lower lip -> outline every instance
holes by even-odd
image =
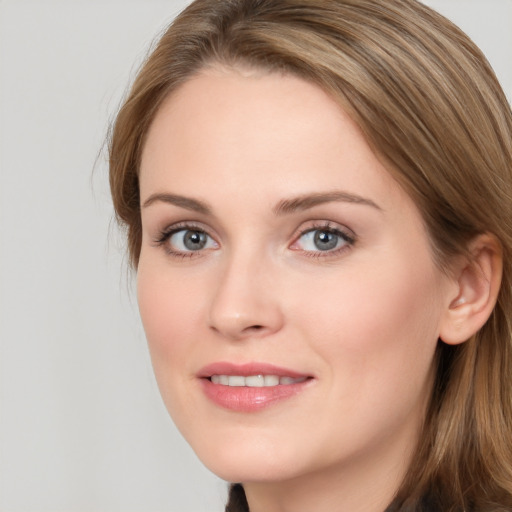
[[[208,379],[203,378],[201,381],[204,393],[209,399],[217,405],[226,409],[241,412],[256,412],[278,402],[291,398],[304,390],[312,380],[310,379],[294,384],[273,386],[269,387],[239,387],[222,385],[213,383]]]

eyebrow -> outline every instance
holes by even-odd
[[[382,208],[370,199],[364,198],[355,194],[342,191],[332,191],[308,194],[280,201],[273,209],[275,215],[280,216],[310,209],[319,205],[331,202],[343,202],[369,206],[382,212]],[[212,208],[205,202],[192,198],[175,194],[163,193],[154,193],[143,203],[142,207],[145,208],[157,202],[161,202],[170,204],[205,215],[212,215]]]
[[[304,195],[293,198],[280,201],[273,210],[276,215],[284,215],[306,210],[322,204],[333,202],[343,202],[361,205],[369,206],[383,212],[381,207],[371,200],[354,194],[343,191],[333,191],[331,192],[322,192]]]
[[[179,195],[164,193],[154,193],[143,203],[142,207],[145,208],[156,202],[162,202],[170,204],[206,215],[211,215],[212,211],[210,207],[205,203],[199,200]]]

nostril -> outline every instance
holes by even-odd
[[[261,325],[254,325],[246,328],[245,330],[252,330],[257,331],[263,329],[263,326]]]

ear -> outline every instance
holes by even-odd
[[[454,269],[454,277],[456,284],[448,301],[448,306],[441,321],[440,330],[440,339],[447,344],[454,345],[465,342],[483,326],[491,314],[496,303],[501,282],[503,262],[501,245],[495,237],[489,234],[482,234],[473,239],[468,248],[468,256],[460,259]]]

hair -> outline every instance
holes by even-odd
[[[330,95],[361,129],[368,143],[419,208],[428,232],[435,260],[445,271],[452,256],[466,254],[468,244],[477,234],[490,233],[500,242],[503,253],[503,277],[497,303],[487,323],[469,341],[455,347],[439,342],[435,360],[436,375],[427,414],[412,464],[389,510],[420,511],[430,503],[447,511],[500,511],[512,507],[512,111],[492,69],[481,52],[463,32],[437,12],[414,0],[196,0],[174,20],[142,67],[116,119],[110,137],[110,184],[117,219],[126,230],[131,265],[137,267],[141,244],[141,225],[138,177],[141,154],[150,125],[163,101],[182,84],[209,65],[248,66],[272,72],[293,74],[319,86]],[[232,484],[227,512],[239,512],[249,510],[242,485]]]

